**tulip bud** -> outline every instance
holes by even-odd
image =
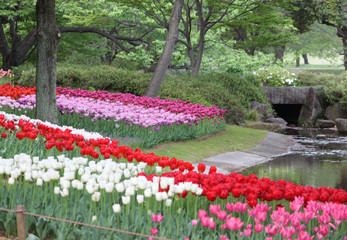
[[[13,179],[15,178],[10,177],[8,180],[8,184],[10,185],[14,185],[15,180]]]
[[[54,186],[54,193],[55,195],[59,195],[60,193],[60,188],[56,186],[55,188]]]
[[[167,198],[165,204],[167,207],[171,207],[172,203],[172,199],[168,198],[168,200]]]
[[[137,197],[137,201],[140,205],[141,204],[144,202],[144,195],[137,195],[136,199]]]
[[[43,180],[40,178],[38,178],[36,183],[38,187],[39,186],[42,186],[43,184]]]
[[[125,206],[126,205],[130,203],[130,196],[122,196],[122,202]]]
[[[119,213],[121,211],[121,207],[120,204],[115,204],[112,206],[114,213]]]

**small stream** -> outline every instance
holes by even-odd
[[[323,186],[343,189],[347,191],[347,136],[338,136],[337,131],[329,130],[324,131],[313,129],[294,129],[292,128],[287,130],[287,134],[293,135],[294,140],[294,144],[289,153],[273,158],[273,160],[247,169],[241,173],[246,176],[252,174],[256,174],[258,178],[267,177],[274,180],[282,179],[299,185],[318,187]]]

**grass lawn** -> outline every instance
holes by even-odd
[[[236,151],[244,151],[257,145],[265,138],[267,131],[263,130],[258,130],[247,128],[231,125],[227,125],[226,131],[203,137],[199,139],[192,140],[181,142],[167,143],[161,144],[149,149],[143,149],[143,152],[152,152],[158,156],[162,156],[175,157],[182,160],[190,162],[194,162],[216,155],[227,152]]]

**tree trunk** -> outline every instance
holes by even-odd
[[[303,53],[302,56],[304,60],[304,64],[309,64],[307,53]]]
[[[285,46],[276,46],[274,47],[275,53],[275,59],[274,63],[275,62],[278,60],[281,60],[279,61],[283,62],[283,58],[285,50]]]
[[[339,27],[335,28],[337,29],[337,36],[342,38],[343,48],[343,54],[342,54],[344,57],[344,64],[343,62],[345,70],[347,71],[347,26],[341,26],[343,27]]]
[[[300,67],[300,57],[297,57],[296,60],[296,67]]]
[[[159,60],[152,78],[149,85],[144,94],[149,97],[156,97],[158,93],[166,72],[171,60],[173,51],[178,38],[178,27],[181,17],[184,0],[176,0],[173,7],[169,24],[169,29],[168,34],[164,48]]]
[[[56,67],[57,51],[58,39],[60,34],[56,25],[55,8],[55,0],[37,0],[36,6],[37,28],[37,36],[38,46],[37,55],[36,78],[36,117],[41,120],[57,124],[58,122],[58,113],[56,99]]]

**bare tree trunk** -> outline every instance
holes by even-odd
[[[307,53],[303,53],[302,56],[304,60],[304,64],[309,64],[308,57]]]
[[[178,28],[179,22],[181,17],[184,0],[176,0],[173,7],[169,24],[169,30],[165,45],[162,53],[159,60],[152,78],[148,87],[146,90],[144,95],[151,97],[156,97],[159,91],[160,87],[162,83],[167,69],[170,63],[173,51],[178,38]]]
[[[37,55],[36,78],[36,117],[44,121],[48,121],[52,123],[58,123],[58,113],[56,99],[56,67],[57,51],[58,39],[60,35],[59,31],[56,25],[55,8],[55,0],[37,0],[36,6],[37,26],[37,32],[38,50]]]

